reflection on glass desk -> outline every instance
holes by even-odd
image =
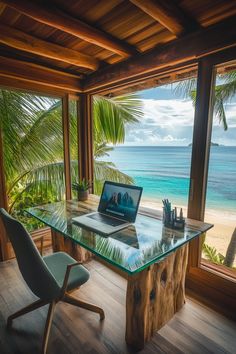
[[[161,220],[144,215],[138,214],[135,224],[114,234],[105,237],[72,222],[73,217],[96,210],[97,205],[95,202],[61,201],[63,202],[54,203],[28,209],[27,212],[66,237],[100,257],[128,273],[133,274],[141,271],[150,265],[161,260],[180,247],[195,237],[206,231],[212,227],[212,225],[204,223],[204,228],[202,227],[203,223],[199,223],[195,221],[186,225],[185,229],[180,231],[174,230],[164,227]]]

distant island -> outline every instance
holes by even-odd
[[[220,146],[220,144],[212,142],[211,143],[210,145],[213,146]],[[187,146],[190,147],[192,146],[192,143],[191,143]]]

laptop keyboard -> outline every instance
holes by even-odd
[[[99,213],[95,213],[97,214],[89,215],[88,217],[95,220],[99,221],[103,223],[114,227],[117,226],[127,223],[127,221],[120,220],[110,217],[107,216]]]

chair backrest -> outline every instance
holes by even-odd
[[[31,290],[35,295],[44,300],[50,300],[58,298],[60,294],[60,287],[56,281],[56,280],[48,268],[40,254],[31,237],[22,224],[18,221],[12,217],[2,208],[0,208],[0,217],[1,217],[8,236],[12,244],[17,260],[19,268],[24,279]]]

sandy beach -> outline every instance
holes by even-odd
[[[223,210],[222,211],[210,209],[207,209],[205,215],[205,222],[209,223],[214,224],[213,228],[207,232],[206,241],[207,244],[216,248],[218,253],[220,253],[225,256],[230,240],[236,226],[236,212],[232,212]],[[157,210],[158,214],[162,213],[162,204],[155,201],[155,200],[144,198],[142,198],[141,205],[142,206],[150,208]],[[184,216],[188,215],[187,214],[187,209],[183,207]],[[233,265],[236,266],[236,259]],[[177,207],[181,207],[181,205],[176,205]]]

